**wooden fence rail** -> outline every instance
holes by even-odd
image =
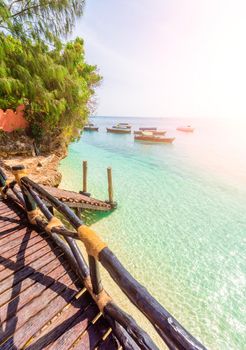
[[[205,350],[205,347],[188,332],[126,269],[114,254],[98,236],[95,232],[85,225],[79,217],[66,205],[54,197],[43,188],[36,183],[29,179],[23,166],[16,166],[12,169],[15,176],[15,181],[9,182],[3,171],[0,168],[0,190],[3,197],[7,196],[24,206],[29,220],[31,224],[37,225],[49,233],[54,240],[63,250],[69,259],[70,263],[97,304],[100,310],[104,315],[117,337],[123,348],[128,350],[136,349],[153,350],[158,349],[151,338],[142,328],[138,326],[134,319],[118,307],[104,289],[100,275],[99,263],[105,268],[112,278],[133,304],[144,314],[154,327],[169,349],[176,349]],[[67,229],[60,220],[53,215],[53,211],[48,209],[44,201],[52,208],[54,208],[65,217],[74,228],[74,231]],[[88,264],[77,244],[76,240],[82,241],[86,249],[88,256]],[[17,183],[21,189],[22,195],[14,188]],[[62,235],[65,239],[60,239]]]

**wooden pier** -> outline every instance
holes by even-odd
[[[42,186],[43,188],[56,198],[63,202],[71,208],[77,208],[90,210],[101,211],[109,211],[113,209],[113,205],[108,202],[107,202],[90,197],[83,194],[72,191],[65,190],[58,188],[54,187]]]
[[[55,197],[51,193],[28,178],[22,166],[13,167],[14,181],[8,181],[4,172],[0,170],[0,320],[0,350],[21,349],[35,350],[44,349],[56,350],[79,349],[90,349],[107,350],[122,349],[131,350],[135,349],[154,350],[158,349],[148,333],[139,327],[133,318],[117,306],[108,293],[104,290],[100,275],[99,263],[110,275],[130,300],[152,324],[168,349],[178,349],[205,350],[204,346],[182,327],[168,311],[154,299],[146,289],[136,281],[97,234],[83,223],[67,205]],[[68,230],[59,219],[54,216],[51,207],[59,211],[74,228],[74,230]],[[82,241],[89,256],[85,259],[76,242],[78,240]],[[16,187],[17,183],[21,189],[21,194]],[[44,203],[49,203],[49,208]]]

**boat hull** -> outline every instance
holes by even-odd
[[[107,132],[110,133],[125,134],[130,134],[131,132],[131,130],[127,128],[126,129],[114,128],[106,128]]]
[[[84,127],[84,129],[82,130],[87,131],[97,131],[100,129],[97,127]]]
[[[139,141],[145,142],[158,143],[158,144],[162,143],[166,144],[167,143],[174,143],[172,142],[176,139],[175,138],[167,137],[161,137],[147,136],[139,135],[141,136],[136,136],[135,135],[134,140]]]
[[[161,131],[155,130],[148,130],[154,135],[165,135],[166,133],[166,131],[163,131],[159,130]],[[142,135],[143,131],[139,130],[133,132],[135,133],[133,134],[138,135]]]
[[[138,129],[141,131],[150,131],[157,130],[157,128],[153,127],[143,127]]]

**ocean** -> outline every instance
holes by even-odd
[[[246,123],[242,121],[202,119],[93,117],[91,121],[99,126],[99,132],[84,132],[80,140],[70,145],[68,156],[61,163],[60,167],[63,177],[61,187],[78,191],[82,189],[82,160],[88,160],[88,191],[94,196],[101,199],[107,199],[107,167],[111,165],[113,173],[114,197],[119,207],[111,213],[103,214],[87,214],[85,219],[101,236],[125,266],[158,300],[185,327],[209,349],[227,350],[245,350],[246,338],[246,190]],[[167,135],[176,137],[174,144],[146,144],[134,141],[133,135],[109,134],[105,128],[119,122],[129,122],[134,130],[141,126],[157,127],[168,131]],[[194,133],[177,132],[175,127],[188,124],[195,127]]]

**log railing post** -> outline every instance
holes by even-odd
[[[88,254],[88,259],[90,271],[90,275],[92,284],[93,293],[96,295],[97,295],[101,292],[103,288],[100,275],[99,265],[97,261],[93,256],[89,255]]]
[[[7,198],[6,197],[6,194],[4,192],[4,188],[6,185],[6,177],[5,175],[1,170],[0,175],[0,193],[3,199]]]
[[[65,236],[65,240],[66,240],[75,259],[79,269],[80,275],[84,279],[89,275],[88,268],[85,260],[75,240],[71,237]],[[32,188],[31,189],[30,185],[26,187],[30,190],[27,192],[30,192],[29,195],[38,206],[41,211],[47,219],[49,222],[53,217],[53,215],[48,208],[42,201]]]
[[[6,183],[6,179],[3,174],[4,173],[0,172],[0,188],[4,188]]]
[[[15,177],[16,181],[20,187],[22,192],[25,205],[30,222],[32,223],[30,219],[34,213],[37,208],[37,206],[31,195],[29,193],[22,185],[21,182],[21,178],[25,176],[27,176],[25,168],[23,165],[20,165],[12,167],[12,171]]]

